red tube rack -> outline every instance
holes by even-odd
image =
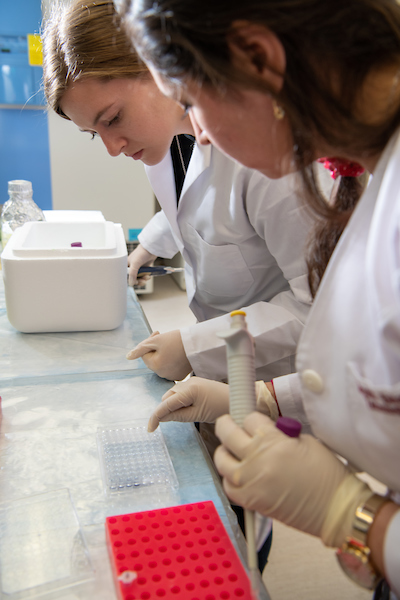
[[[107,541],[115,583],[119,600],[250,600],[252,596],[250,580],[218,514],[212,501],[197,503],[110,517],[106,518],[106,529]]]

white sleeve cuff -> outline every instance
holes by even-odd
[[[172,258],[179,250],[170,225],[163,211],[161,210],[155,214],[152,218],[142,230],[138,237],[140,244],[150,253],[163,258]]]
[[[282,377],[273,378],[274,389],[279,407],[282,415],[296,419],[302,424],[302,433],[311,433],[310,426],[304,409],[299,376],[296,372]]]

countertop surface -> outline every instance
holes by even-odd
[[[33,591],[48,591],[46,598],[112,600],[116,598],[105,536],[105,519],[109,516],[208,500],[212,500],[239,554],[245,557],[245,544],[234,515],[196,430],[192,424],[164,423],[160,429],[178,481],[178,488],[164,488],[161,493],[149,489],[111,495],[106,493],[98,445],[98,431],[119,428],[129,428],[145,422],[171,384],[151,372],[141,360],[127,361],[125,354],[150,333],[150,327],[133,290],[128,288],[128,309],[124,324],[116,330],[99,332],[31,334],[18,333],[8,322],[2,280],[0,276],[0,389],[2,413],[0,444],[0,560],[2,589],[11,600],[32,597]],[[34,572],[28,572],[18,549],[27,539],[47,548],[48,554],[43,556],[34,544],[31,549]],[[74,558],[74,567],[57,573],[57,557],[66,553]],[[61,544],[55,544],[59,524],[68,531]],[[43,531],[28,531],[37,520],[44,519]],[[260,584],[259,599],[270,599],[265,588]],[[24,515],[23,532],[20,515]]]

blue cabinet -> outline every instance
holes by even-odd
[[[0,34],[0,105],[5,105],[36,106],[45,104],[43,92],[41,88],[42,68],[38,66],[30,66],[28,59],[28,45],[26,35],[5,35]]]
[[[39,33],[42,19],[40,0],[0,0],[0,205],[7,201],[7,182],[11,179],[27,179],[32,181],[35,202],[43,209],[52,209],[49,141],[47,117],[44,97],[41,87],[43,69],[39,66],[30,66],[28,58],[27,34]]]

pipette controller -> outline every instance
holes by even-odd
[[[229,399],[230,413],[235,423],[242,427],[245,417],[256,409],[254,340],[248,330],[244,311],[232,311],[231,316],[231,328],[217,335],[226,341],[229,391]],[[254,512],[245,509],[244,513],[246,541],[247,540],[248,565],[252,579],[253,589],[257,591],[258,563],[255,534]]]
[[[243,426],[244,419],[248,414],[256,409],[254,341],[247,328],[247,324],[245,319],[246,313],[240,310],[231,312],[231,328],[225,332],[220,333],[217,335],[225,340],[227,349],[227,357],[229,392],[230,413],[233,419],[238,425]]]
[[[231,316],[231,328],[225,332],[221,332],[217,335],[226,341],[229,391],[230,413],[233,419],[238,425],[243,426],[244,419],[250,413],[256,410],[256,399],[255,382],[256,384],[254,340],[247,328],[245,311],[232,311]],[[258,563],[255,533],[255,525],[254,512],[245,509],[244,514],[248,556],[248,565],[252,579],[253,591],[257,594]],[[298,437],[301,431],[301,424],[295,419],[280,416],[277,421],[276,425],[282,432],[291,437]]]

